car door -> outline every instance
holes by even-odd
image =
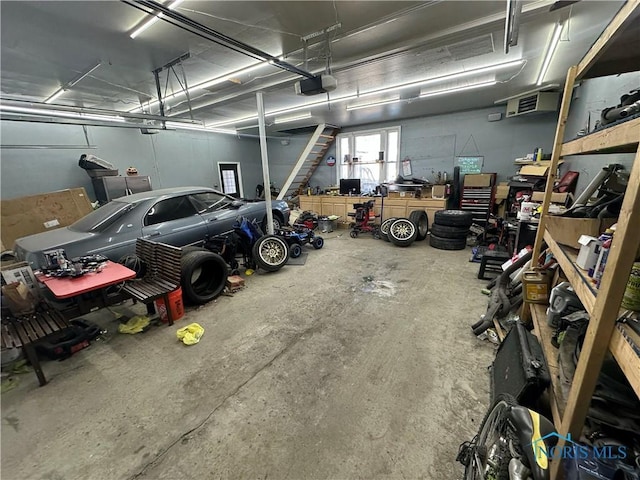
[[[233,231],[233,226],[239,213],[239,207],[244,203],[240,200],[234,199],[226,195],[215,192],[202,192],[191,195],[191,199],[199,214],[204,220],[206,224],[208,235],[212,236],[225,234]]]
[[[142,237],[158,242],[179,246],[195,244],[202,242],[207,234],[207,229],[205,221],[198,213],[187,194],[161,200],[154,204],[147,212],[143,220]]]

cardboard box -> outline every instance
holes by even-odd
[[[581,247],[576,261],[576,265],[581,268],[588,271],[595,268],[602,246],[602,242],[595,237],[587,235],[582,235],[578,241]]]
[[[583,235],[597,237],[609,227],[617,221],[616,219],[605,219],[575,218],[568,218],[549,215],[546,219],[546,228],[557,243],[571,247],[576,249],[580,249],[581,245],[578,240]]]
[[[486,187],[491,186],[492,179],[494,174],[466,174],[464,177],[464,186],[469,187]]]
[[[70,225],[93,210],[84,188],[73,188],[75,189],[64,190],[37,195],[0,201],[2,230],[1,235],[2,243],[9,248],[13,247],[16,239],[22,237]]]
[[[8,284],[16,282],[20,282],[27,286],[34,296],[37,298],[39,294],[39,289],[37,280],[30,265],[26,262],[18,262],[7,265],[3,265],[0,269],[3,280]]]
[[[446,186],[444,185],[434,185],[431,190],[431,197],[437,199],[442,199],[446,198]]]
[[[520,170],[520,175],[527,176],[535,176],[544,177],[548,174],[549,166],[541,165],[543,166],[537,165],[524,165]]]
[[[570,193],[552,193],[551,198],[551,203],[559,203],[564,204],[569,194]],[[545,192],[532,192],[532,202],[543,202],[544,198]]]
[[[507,185],[498,185],[496,188],[496,196],[495,198],[497,202],[501,200],[505,200],[508,196],[509,192],[509,186]]]
[[[388,197],[391,198],[419,198],[419,192],[413,191],[392,191],[388,193]]]

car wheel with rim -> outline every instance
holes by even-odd
[[[398,218],[396,217],[392,217],[383,221],[381,225],[380,226],[380,230],[379,234],[381,239],[388,242],[390,241],[388,237],[388,232],[389,226]]]
[[[274,235],[264,235],[257,240],[252,249],[253,257],[258,267],[270,272],[277,271],[285,265],[289,256],[289,247],[285,240],[278,236]]]
[[[406,218],[398,218],[389,226],[388,235],[389,239],[395,246],[406,247],[412,244],[416,239],[418,230],[415,224],[410,220]]]
[[[283,225],[283,221],[274,213],[273,216],[273,220],[274,232],[281,230]],[[266,214],[261,224],[261,228],[265,234],[268,230],[267,227],[267,223],[268,225]]]

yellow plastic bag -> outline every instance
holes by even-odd
[[[204,328],[197,323],[191,323],[185,327],[178,329],[176,333],[178,339],[182,341],[186,345],[193,345],[199,342],[201,337],[204,333]]]
[[[134,316],[125,323],[118,326],[118,332],[126,334],[134,334],[142,332],[145,328],[149,325],[150,321],[149,317],[145,316]]]

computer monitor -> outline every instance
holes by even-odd
[[[361,193],[361,179],[340,179],[340,195],[347,195],[351,194],[360,195]]]

